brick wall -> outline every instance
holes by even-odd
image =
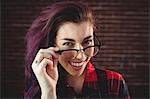
[[[149,58],[148,41],[149,37],[148,30],[148,0],[80,0],[89,4],[94,10],[96,20],[97,28],[97,36],[104,46],[102,47],[100,53],[94,58],[93,62],[97,67],[102,68],[106,68],[122,73],[128,85],[130,93],[133,98],[148,98],[149,90]],[[24,59],[25,47],[24,38],[27,30],[42,8],[56,1],[54,0],[11,0],[2,0],[1,15],[1,67],[1,97],[6,98],[19,98],[23,96],[24,78]]]

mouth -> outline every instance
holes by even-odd
[[[72,67],[75,69],[81,69],[84,63],[85,62],[69,62],[69,63],[71,66]]]

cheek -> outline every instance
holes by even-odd
[[[67,62],[72,59],[73,59],[73,58],[75,55],[75,53],[70,53],[72,52],[68,53],[64,53],[66,52],[62,53],[63,54],[59,56],[59,61],[62,63]]]
[[[60,55],[58,59],[60,64],[63,66],[63,67],[67,65],[70,58],[71,57],[67,56]]]
[[[86,50],[87,52],[86,51],[87,55],[92,56],[94,55],[94,48],[89,49]]]

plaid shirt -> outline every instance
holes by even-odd
[[[74,91],[72,87],[69,86],[65,80],[66,79],[61,79],[61,81],[58,81],[57,88],[57,95],[58,99],[79,99],[77,98],[84,99],[90,99],[97,98],[95,99],[110,98],[117,98],[130,99],[130,98],[127,87],[124,80],[121,75],[115,72],[107,70],[102,70],[95,68],[94,67],[91,63],[88,63],[86,70],[85,79],[83,85],[82,92],[79,94],[78,94]],[[31,82],[28,86],[28,90],[25,94],[24,99],[31,99],[36,98],[36,99],[41,97],[41,93],[38,85],[34,83],[32,83],[33,86],[31,87]]]
[[[115,72],[107,70],[106,71],[97,69],[93,67],[93,66],[90,62],[87,66],[85,77],[85,80],[83,84],[82,92],[79,94],[78,94],[74,91],[72,87],[71,87],[64,81],[58,84],[57,90],[58,94],[58,98],[63,98],[76,99],[80,98],[84,99],[99,98],[97,99],[106,98],[119,98],[130,99],[130,98],[127,87],[124,80],[123,79],[121,75]]]

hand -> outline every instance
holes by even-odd
[[[35,58],[32,64],[32,67],[33,71],[35,74],[41,88],[42,94],[46,94],[44,93],[51,94],[48,92],[54,93],[52,92],[56,93],[56,86],[58,79],[58,71],[57,67],[58,59],[58,54],[55,53],[55,51],[58,51],[58,48],[51,47],[47,49],[40,49]]]

